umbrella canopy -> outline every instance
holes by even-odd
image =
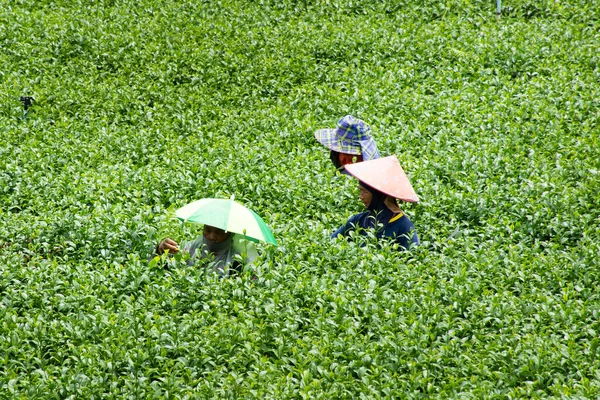
[[[230,232],[241,234],[250,239],[256,241],[262,241],[276,245],[277,243],[271,231],[261,217],[251,210],[234,201],[232,196],[230,200],[223,199],[207,198],[195,201],[177,210],[176,213],[177,218],[185,222],[189,222],[213,226],[224,230]]]
[[[344,165],[347,172],[361,181],[387,195],[408,202],[418,202],[419,199],[408,178],[399,163],[398,158],[395,155],[387,157],[353,164]]]

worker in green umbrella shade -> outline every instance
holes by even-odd
[[[183,243],[181,247],[172,238],[167,238],[158,245],[155,252],[158,256],[167,252],[174,254],[182,251],[187,253],[191,256],[187,264],[194,264],[197,260],[212,259],[209,263],[210,268],[221,276],[241,271],[242,266],[239,260],[243,258],[243,263],[250,263],[256,258],[257,254],[252,242],[260,241],[276,245],[278,245],[272,233],[261,217],[251,210],[234,201],[233,196],[230,200],[223,199],[205,198],[191,203],[177,210],[175,215],[183,222],[203,224],[203,235],[192,241]]]
[[[219,228],[208,225],[204,225],[203,234],[194,240],[184,242],[180,248],[179,244],[171,238],[164,239],[157,247],[154,256],[166,253],[175,254],[181,251],[189,254],[188,265],[193,265],[197,262],[203,260],[210,260],[208,266],[212,271],[217,273],[222,276],[230,274],[239,274],[242,270],[243,266],[240,260],[245,253],[244,263],[250,263],[258,256],[252,244],[248,243],[242,243],[243,239],[242,237],[231,232],[227,232]],[[236,260],[236,255],[240,256]]]

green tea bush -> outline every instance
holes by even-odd
[[[600,88],[598,14],[593,1],[502,1],[502,13],[496,16],[494,1],[385,1],[347,0],[174,2],[136,1],[4,1],[0,10],[0,238],[0,398],[542,398],[596,398],[600,392],[599,331],[600,179]],[[402,207],[416,226],[423,245],[405,253],[372,237],[331,241],[329,234],[361,209],[355,179],[334,175],[326,150],[313,139],[315,129],[331,127],[347,113],[369,122],[382,155],[396,154],[422,201]],[[261,256],[237,279],[219,279],[177,258],[149,264],[146,260],[160,239],[169,236],[181,241],[199,234],[198,227],[179,225],[173,210],[199,198],[232,196],[264,217],[280,242],[277,248],[259,245]],[[18,97],[34,96],[33,106],[25,113]]]

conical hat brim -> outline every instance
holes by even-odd
[[[354,177],[375,189],[391,197],[408,202],[418,202],[419,199],[403,169],[395,155],[387,157],[371,160],[353,164],[349,164],[345,166],[346,171]]]

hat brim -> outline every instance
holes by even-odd
[[[404,201],[418,203],[419,199],[410,182],[395,155],[354,164],[349,164],[345,166],[346,171],[360,181],[365,183],[371,187],[391,197]]]
[[[336,129],[322,129],[316,131],[314,135],[317,141],[329,149],[341,153],[355,155],[362,155],[362,150],[360,146],[361,145],[357,146],[347,142],[341,142],[338,138],[336,134]]]

